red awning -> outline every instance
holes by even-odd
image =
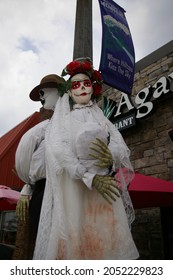
[[[153,177],[149,176],[146,176],[139,173],[135,173],[135,177],[131,182],[129,188],[129,192],[135,209],[138,208],[159,207],[168,207],[172,206],[173,208],[173,182],[168,181]]]

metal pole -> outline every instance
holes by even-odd
[[[92,0],[77,0],[76,12],[75,29],[74,43],[73,58],[74,59],[82,57],[89,57],[93,60],[93,56],[92,35]]]

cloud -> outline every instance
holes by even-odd
[[[129,1],[115,1],[120,4],[124,3],[124,8],[126,11],[126,16],[131,32],[134,44],[136,56],[136,61],[137,61],[154,51],[168,42],[173,39],[173,31],[171,27],[173,24],[172,9],[173,11],[173,2],[170,0],[166,0],[163,4],[163,0],[145,0],[141,1],[135,0]]]
[[[59,1],[54,1],[32,0],[28,1],[18,0],[8,0],[0,3],[0,34],[1,38],[0,53],[1,62],[0,69],[0,99],[1,97],[0,117],[1,121],[0,126],[0,136],[16,125],[35,111],[39,110],[41,106],[39,102],[34,102],[29,99],[29,93],[40,81],[43,76],[49,73],[59,73],[68,61],[72,59],[73,40],[75,12],[75,1],[69,0],[64,4]],[[70,11],[66,7],[71,6]]]
[[[34,42],[29,39],[25,37],[21,37],[19,40],[19,44],[18,48],[22,51],[24,52],[25,51],[30,51],[30,50],[35,53],[38,53],[39,51],[38,47],[36,46]]]
[[[0,1],[0,36],[1,40],[0,49],[0,96],[1,100],[0,105],[0,136],[7,132],[35,111],[38,111],[41,106],[39,102],[34,102],[29,99],[29,94],[33,87],[35,87],[45,75],[52,73],[60,74],[65,65],[73,58],[74,33],[75,23],[76,0],[66,0],[62,1],[52,0],[32,0],[28,1],[18,0],[8,0],[4,1]],[[135,0],[118,0],[117,3],[126,10],[126,15],[133,39],[136,53],[136,60],[138,60],[166,43],[172,39],[173,32],[172,28],[173,24],[173,19],[172,15],[173,5],[172,0],[145,0],[141,1]],[[99,67],[101,48],[101,43],[102,31],[99,5],[98,1],[93,0],[93,57],[95,69]]]

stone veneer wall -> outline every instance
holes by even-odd
[[[148,117],[138,122],[136,126],[122,133],[125,140],[127,144],[131,151],[131,159],[133,166],[135,170],[146,175],[150,175],[156,177],[166,180],[173,180],[173,143],[170,139],[168,135],[169,130],[173,129],[173,92],[171,98],[164,100],[157,104],[154,104],[155,108],[154,107],[155,112]]]
[[[143,119],[138,120],[136,126],[121,132],[131,152],[131,160],[135,170],[146,175],[157,177],[169,181],[173,181],[173,144],[168,135],[168,131],[173,129],[173,92],[171,92],[164,97],[154,101],[154,110],[151,115]],[[140,253],[140,259],[164,259],[163,244],[160,215],[160,208],[150,208],[146,209],[136,209],[136,219],[133,225],[132,230],[133,236]],[[140,90],[150,85],[153,85],[160,77],[165,76],[167,77],[169,73],[173,72],[173,40],[171,42],[159,49],[140,61],[136,63],[136,70],[132,95],[132,102]],[[120,97],[120,92],[112,88],[110,88],[104,91],[103,95],[115,101],[118,101]]]
[[[146,175],[160,178],[165,180],[172,181],[173,179],[173,144],[168,135],[168,131],[173,128],[173,98],[170,98],[155,105],[155,112],[144,120],[140,121],[137,126],[130,129],[123,135],[126,142],[131,151],[131,160],[135,170]],[[160,208],[152,208],[148,209],[136,209],[136,218],[132,228],[133,237],[139,250],[141,259],[164,259],[163,245],[163,241],[161,227],[160,212]]]

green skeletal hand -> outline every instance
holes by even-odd
[[[17,204],[16,209],[16,214],[19,220],[24,221],[22,222],[26,222],[27,218],[28,218],[29,202],[29,197],[27,196],[21,196]]]
[[[121,191],[116,185],[116,181],[114,177],[108,176],[100,175],[96,174],[93,180],[92,187],[96,189],[111,205],[113,201],[116,201],[116,197],[120,197]]]
[[[93,158],[98,160],[98,163],[94,164],[95,166],[103,168],[111,168],[113,164],[113,159],[110,151],[106,144],[101,140],[98,138],[95,139],[97,140],[90,142],[94,145],[92,145],[88,148],[93,151],[95,152],[88,155]]]

